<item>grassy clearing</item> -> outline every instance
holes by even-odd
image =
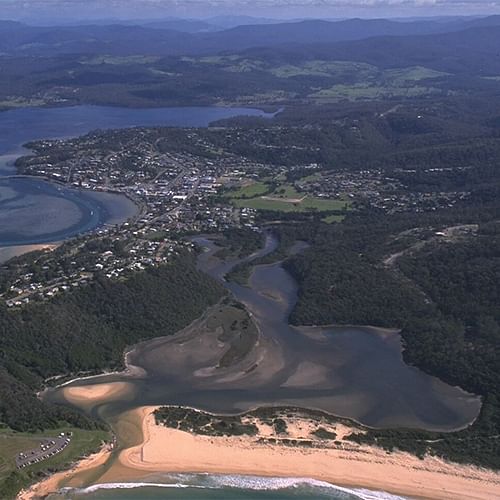
[[[342,215],[329,215],[320,220],[323,222],[330,224],[337,222],[341,222],[344,218],[344,216]]]
[[[395,85],[401,84],[402,85],[412,81],[418,81],[428,79],[438,78],[451,75],[447,73],[420,66],[414,66],[416,67],[401,68],[390,70],[386,70],[384,73],[384,77],[390,80]]]
[[[274,198],[283,198],[284,200],[293,199],[300,199],[304,197],[304,194],[297,191],[293,185],[289,184],[283,184],[276,189],[270,196]]]
[[[114,65],[145,64],[151,64],[157,62],[162,58],[155,56],[134,55],[126,56],[120,56],[98,55],[98,56],[87,58],[80,60],[81,64],[92,65],[99,65],[103,64]]]
[[[329,100],[333,101],[340,100],[347,100],[354,101],[364,99],[364,100],[399,97],[413,97],[422,96],[434,93],[439,92],[439,89],[417,85],[409,86],[403,86],[399,87],[395,86],[370,85],[360,83],[352,85],[335,85],[327,89],[323,89],[310,95],[311,98],[322,101]]]
[[[0,499],[14,498],[19,490],[28,486],[48,473],[66,468],[76,460],[97,450],[103,441],[108,441],[111,435],[107,432],[100,430],[90,431],[67,427],[52,430],[37,434],[19,433],[9,430],[0,430]],[[70,444],[60,453],[44,461],[28,467],[20,471],[16,470],[15,457],[19,452],[28,450],[38,446],[41,438],[46,437],[56,436],[61,432],[72,432],[73,436]]]
[[[42,99],[35,99],[18,97],[18,98],[9,99],[5,100],[0,100],[0,108],[13,109],[17,108],[32,107],[38,107],[46,105],[46,101]]]
[[[284,65],[272,68],[268,71],[275,76],[283,78],[290,78],[300,76],[314,76],[335,78],[339,79],[346,78],[352,79],[353,76],[361,80],[375,77],[378,72],[377,68],[369,64],[349,61],[332,61],[314,60],[305,62],[300,65]]]
[[[231,64],[240,59],[240,56],[236,55],[229,55],[225,56],[208,56],[202,57],[198,59],[194,58],[185,57],[184,60],[194,62],[199,62],[207,64],[215,64],[220,65]]]
[[[206,326],[210,331],[219,332],[218,340],[225,343],[229,346],[219,361],[218,368],[227,368],[242,360],[251,351],[258,339],[258,330],[245,309],[236,304],[233,305],[223,306],[212,314],[207,320]]]
[[[322,175],[320,173],[316,173],[314,174],[313,174],[300,178],[299,181],[302,185],[304,183],[314,182],[318,181],[322,179]]]
[[[258,182],[244,186],[243,186],[236,190],[227,194],[233,199],[237,199],[252,198],[257,196],[261,196],[269,191],[269,187],[266,183],[262,182]]]
[[[151,241],[163,241],[168,235],[168,233],[164,231],[152,231],[144,235],[144,238]]]
[[[297,191],[293,184],[286,183],[280,184],[274,191],[269,192],[270,188],[269,184],[262,182],[252,184],[243,187],[227,194],[233,204],[240,208],[250,208],[258,210],[265,210],[285,212],[332,211],[336,211],[345,210],[350,208],[350,202],[342,199],[336,200],[316,198]],[[273,180],[278,181],[277,177]]]

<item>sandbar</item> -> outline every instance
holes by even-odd
[[[125,382],[112,382],[108,383],[97,384],[78,386],[70,386],[62,388],[65,399],[76,406],[99,403],[105,401],[107,402],[122,399],[124,395],[133,393],[135,389],[132,383]]]

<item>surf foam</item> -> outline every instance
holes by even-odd
[[[105,483],[97,484],[81,489],[64,488],[61,492],[72,492],[83,495],[95,492],[99,490],[124,489],[132,489],[149,487],[158,488],[180,488],[209,489],[213,490],[222,489],[235,489],[259,491],[282,490],[304,488],[312,493],[319,490],[323,493],[336,492],[354,496],[362,500],[405,500],[403,497],[380,491],[374,491],[358,488],[346,488],[322,481],[301,477],[287,478],[252,476],[230,475],[195,474],[174,474],[164,476],[165,482],[129,482]]]

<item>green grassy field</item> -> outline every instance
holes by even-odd
[[[408,82],[417,81],[428,79],[438,78],[451,75],[447,73],[420,66],[415,66],[413,67],[393,69],[384,71],[384,78],[391,81],[394,85],[402,85]]]
[[[399,97],[412,97],[421,96],[438,92],[438,90],[431,87],[426,87],[418,85],[405,86],[381,85],[374,85],[360,83],[352,85],[342,85],[344,84],[335,85],[327,89],[323,89],[310,95],[311,98],[324,101],[329,100],[346,100],[355,101],[361,99],[365,100],[386,98]]]
[[[68,467],[72,462],[97,450],[103,441],[109,441],[110,433],[101,430],[91,431],[66,427],[52,430],[37,434],[19,433],[4,429],[0,431],[0,499],[14,498],[19,490],[28,486],[41,478],[45,474]],[[38,447],[41,438],[57,436],[61,432],[73,432],[72,441],[62,452],[42,462],[33,465],[19,471],[16,469],[15,458],[19,452]]]
[[[341,222],[344,218],[344,216],[342,215],[329,215],[320,220],[323,222],[330,224],[337,222]]]
[[[252,198],[257,196],[261,196],[269,191],[269,186],[263,182],[255,182],[257,183],[250,184],[242,187],[227,194],[233,199]]]
[[[290,78],[300,76],[313,76],[330,77],[340,79],[355,76],[360,79],[364,80],[375,77],[378,71],[376,67],[369,64],[350,61],[330,61],[315,60],[311,61],[307,61],[299,65],[284,65],[269,69],[268,71],[275,76],[283,78]]]
[[[240,208],[251,208],[259,210],[266,210],[286,212],[330,211],[335,210],[343,210],[348,202],[340,200],[331,200],[314,198],[307,196],[302,201],[294,203],[287,201],[287,198],[279,199],[265,199],[261,198],[243,199],[237,199],[233,200],[233,203]]]
[[[29,107],[39,107],[44,105],[47,103],[42,99],[30,99],[18,98],[14,98],[9,100],[0,100],[0,108],[11,109]]]
[[[144,238],[151,241],[163,241],[168,235],[168,233],[164,231],[152,231],[144,235]]]
[[[295,187],[289,184],[283,184],[278,187],[274,192],[269,195],[274,198],[283,198],[284,200],[293,199],[301,199],[306,195],[303,193],[299,193],[295,188]]]
[[[336,200],[316,198],[297,191],[295,187],[291,184],[287,183],[280,184],[273,192],[269,192],[270,188],[269,184],[262,182],[258,182],[253,184],[239,188],[238,190],[230,191],[227,196],[234,205],[240,208],[251,208],[259,210],[265,210],[285,212],[289,212],[328,211],[349,209],[350,203],[345,200]],[[273,180],[277,181],[278,177]]]
[[[315,182],[321,180],[322,176],[319,173],[315,173],[301,178],[300,181],[302,183]]]

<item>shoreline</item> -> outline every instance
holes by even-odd
[[[121,450],[117,462],[100,478],[99,483],[109,483],[142,478],[153,472],[230,474],[251,475],[265,477],[305,477],[327,482],[338,486],[383,491],[415,498],[422,497],[437,500],[458,500],[463,499],[492,500],[497,497],[500,486],[500,473],[472,466],[459,465],[433,457],[427,457],[423,460],[407,453],[399,452],[388,453],[379,448],[342,440],[352,430],[344,425],[340,426],[342,431],[341,444],[315,448],[302,448],[260,442],[254,437],[220,437],[196,435],[156,424],[153,412],[158,406],[145,406],[132,411],[142,423],[143,443]]]
[[[144,370],[140,367],[129,362],[128,359],[129,355],[133,353],[138,344],[124,350],[123,361],[124,366],[122,370],[104,371],[91,375],[83,375],[72,378],[60,384],[57,384],[53,386],[48,386],[44,389],[61,389],[75,382],[93,379],[98,379],[104,377],[116,375],[126,376],[132,378],[138,378],[144,375]],[[63,374],[61,378],[66,377]]]
[[[34,484],[27,489],[22,490],[16,495],[16,500],[35,500],[42,499],[55,492],[59,489],[60,485],[63,481],[67,480],[83,470],[87,471],[98,467],[104,464],[110,458],[113,447],[110,443],[106,443],[97,452],[90,455],[77,462],[69,469],[56,472],[50,475],[41,481]]]
[[[59,247],[63,243],[58,241],[53,241],[55,242],[28,244],[16,245],[0,246],[0,264],[3,264],[14,258],[33,252],[38,251],[45,251],[49,252],[53,251]]]
[[[319,424],[327,427],[320,419],[313,422],[314,418],[299,414],[288,415],[286,440],[282,442],[283,436],[271,433],[260,422],[258,435],[226,436],[202,435],[183,431],[157,424],[153,412],[161,406],[142,406],[127,412],[119,418],[135,428],[138,436],[109,463],[113,447],[107,443],[96,453],[75,464],[69,470],[57,472],[18,494],[17,500],[35,500],[55,492],[62,486],[87,487],[85,476],[89,471],[108,463],[106,470],[92,485],[142,481],[146,483],[152,474],[165,473],[183,473],[250,476],[293,479],[304,478],[321,481],[340,487],[385,492],[410,498],[423,498],[431,500],[492,500],[497,498],[500,487],[500,472],[469,465],[448,462],[440,458],[428,456],[422,460],[408,453],[397,451],[390,453],[374,446],[360,445],[346,438],[352,433],[365,432],[353,423],[343,420],[334,423],[335,440],[321,440],[313,438],[313,446],[291,446],[284,443],[290,439],[311,440],[311,430]],[[121,397],[126,388],[112,383],[99,388],[94,386],[74,394],[82,405],[84,401],[91,404],[112,397]]]

